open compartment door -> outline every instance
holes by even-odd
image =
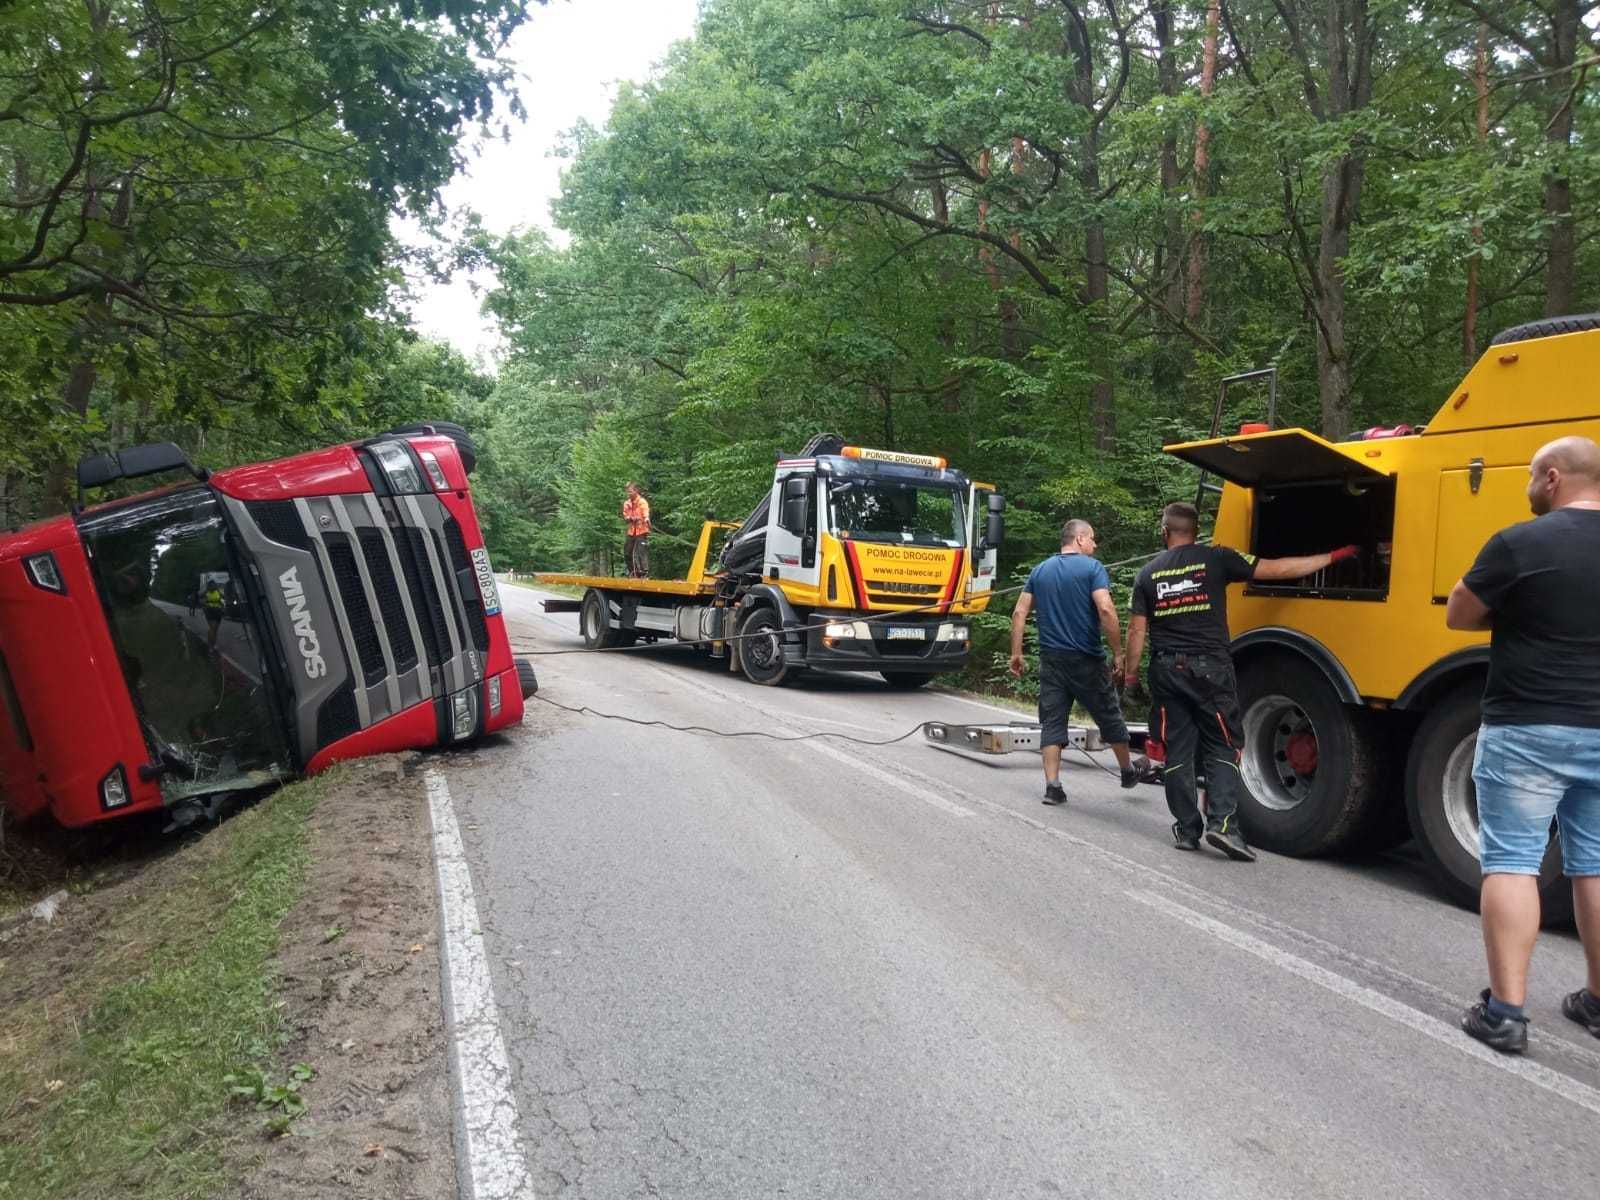
[[[1381,479],[1386,475],[1342,452],[1338,447],[1303,429],[1287,429],[1164,446],[1165,451],[1233,484],[1249,488],[1268,487],[1307,481]]]

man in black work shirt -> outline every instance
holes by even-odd
[[[1490,986],[1461,1018],[1465,1032],[1502,1052],[1525,1053],[1528,1022],[1524,1008],[1529,968],[1542,916],[1538,881],[1554,821],[1559,829],[1564,872],[1571,878],[1577,922],[1587,961],[1586,986],[1564,997],[1563,1014],[1600,1038],[1600,605],[1596,604],[1595,572],[1600,559],[1600,447],[1590,438],[1573,436],[1550,441],[1531,458],[1527,493],[1534,520],[1502,530],[1491,537],[1447,601],[1446,624],[1454,630],[1492,630],[1488,675],[1473,765],[1482,870],[1481,911]]]
[[[1135,585],[1127,649],[1127,685],[1135,684],[1147,629],[1152,645],[1150,688],[1155,708],[1153,735],[1163,743],[1167,754],[1163,778],[1177,849],[1198,850],[1200,837],[1231,858],[1245,862],[1256,859],[1237,826],[1237,789],[1243,787],[1238,768],[1242,738],[1226,611],[1226,585],[1241,581],[1297,579],[1358,553],[1358,546],[1346,546],[1327,554],[1261,560],[1224,546],[1197,545],[1198,516],[1193,504],[1169,503],[1162,513],[1162,539],[1167,549],[1144,567]],[[1207,785],[1207,814],[1202,820],[1196,797],[1196,762],[1204,762]]]

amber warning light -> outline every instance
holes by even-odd
[[[843,457],[944,469],[947,465],[947,459],[937,456],[921,455],[852,446],[845,446],[842,451]]]

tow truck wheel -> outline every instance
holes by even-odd
[[[899,689],[915,689],[923,687],[933,680],[932,674],[917,672],[883,671],[880,674],[889,686]]]
[[[608,614],[609,605],[604,592],[598,589],[590,589],[585,595],[580,611],[580,627],[586,649],[605,649],[620,643],[619,632],[609,627]]]
[[[1477,908],[1481,881],[1477,800],[1472,770],[1480,720],[1481,683],[1458,688],[1433,707],[1417,730],[1407,765],[1406,809],[1420,853],[1450,898],[1465,907]],[[1572,920],[1571,884],[1561,872],[1558,837],[1553,834],[1542,864],[1539,879],[1542,918],[1545,925],[1564,925]]]
[[[1243,730],[1240,767],[1245,787],[1239,799],[1241,824],[1252,842],[1266,849],[1300,858],[1323,855],[1345,849],[1358,839],[1379,796],[1380,746],[1368,716],[1343,704],[1320,671],[1309,663],[1283,654],[1249,660],[1239,672],[1239,696]]]
[[[523,699],[527,699],[538,691],[538,685],[533,665],[527,658],[517,658],[515,661],[521,692]]]
[[[791,671],[784,657],[780,619],[772,608],[758,607],[750,610],[740,624],[739,632],[743,639],[740,646],[740,658],[745,675],[751,682],[765,686],[778,686],[784,683]]]

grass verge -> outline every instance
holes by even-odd
[[[324,790],[337,785],[336,773],[286,788],[150,864],[134,878],[73,902],[56,927],[0,948],[0,999],[7,1012],[0,1057],[0,1198],[19,1200],[135,1195],[152,1200],[211,1196],[226,1184],[222,1144],[238,1134],[241,1119],[256,1130],[260,1117],[230,1107],[228,1075],[271,1070],[285,1036],[271,968],[280,923],[299,897],[306,874],[306,821]]]

